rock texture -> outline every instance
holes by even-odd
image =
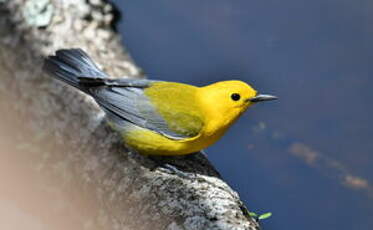
[[[116,14],[113,6],[102,0],[55,0],[0,0],[0,111],[2,115],[0,138],[0,144],[9,152],[15,153],[24,163],[21,168],[44,179],[31,185],[43,191],[48,204],[42,214],[36,211],[35,215],[42,215],[49,226],[54,225],[48,220],[55,218],[62,212],[72,212],[76,229],[167,229],[171,230],[188,229],[198,230],[217,229],[259,229],[258,224],[251,218],[238,196],[220,177],[214,168],[201,153],[185,157],[157,159],[173,163],[183,173],[176,174],[172,171],[155,167],[154,161],[146,157],[130,153],[124,148],[118,135],[105,125],[103,113],[91,98],[46,76],[41,70],[42,58],[60,48],[79,47],[87,51],[102,68],[112,76],[141,77],[143,73],[133,62],[121,44],[118,36],[113,30]],[[59,196],[60,193],[70,194],[66,196]]]

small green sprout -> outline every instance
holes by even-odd
[[[249,215],[252,217],[256,220],[257,220],[257,221],[266,219],[272,216],[272,213],[270,212],[264,213],[259,215],[253,212],[249,212]]]

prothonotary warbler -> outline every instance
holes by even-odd
[[[126,145],[142,154],[149,155],[183,155],[197,152],[209,146],[217,141],[247,108],[258,102],[274,100],[275,96],[259,94],[249,85],[241,81],[234,80],[217,82],[203,87],[198,87],[181,83],[151,80],[122,78],[112,78],[102,71],[82,49],[64,49],[56,51],[55,56],[49,56],[45,61],[44,70],[56,78],[78,89],[91,96],[106,113],[110,126],[119,131]]]

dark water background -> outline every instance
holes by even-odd
[[[171,0],[147,1],[143,0],[116,1],[124,16],[119,28],[125,43],[137,64],[145,70],[149,78],[183,82],[198,85],[205,85],[219,80],[238,79],[248,82],[261,92],[279,96],[279,101],[259,104],[252,108],[233,126],[222,140],[207,150],[210,159],[232,187],[238,191],[250,210],[260,213],[268,211],[273,212],[273,217],[262,222],[264,229],[300,229],[304,230],[327,229],[350,230],[373,229],[373,162],[372,92],[373,60],[373,2],[368,0],[281,0],[203,0],[175,1]]]

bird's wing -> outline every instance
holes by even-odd
[[[180,140],[193,137],[198,135],[203,126],[203,121],[193,108],[174,108],[183,104],[183,97],[187,97],[191,95],[184,95],[186,90],[177,92],[181,95],[175,95],[174,91],[174,87],[169,87],[172,92],[166,92],[168,87],[161,89],[155,89],[157,92],[156,99],[162,91],[167,96],[163,98],[161,102],[152,100],[152,95],[147,95],[146,90],[150,88],[157,81],[145,80],[124,79],[84,78],[80,78],[80,84],[86,84],[90,86],[89,90],[91,94],[95,99],[110,116],[115,118],[116,123],[120,124],[122,119],[137,126],[151,130],[171,139]]]

